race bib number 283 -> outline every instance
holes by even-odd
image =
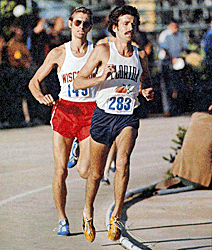
[[[135,100],[130,96],[126,94],[120,93],[115,93],[108,98],[105,112],[108,113],[115,114],[119,114],[128,115],[133,113],[134,104]]]

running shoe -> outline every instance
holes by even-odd
[[[69,159],[68,164],[67,168],[68,166],[68,168],[72,168],[76,165],[78,160],[78,156],[76,154],[77,150],[79,146],[79,143],[77,138],[75,138],[73,142],[72,148]]]
[[[120,222],[119,218],[112,216],[111,215],[110,223],[110,227],[108,231],[108,239],[114,241],[116,241],[120,239],[121,235],[121,231]]]
[[[114,172],[116,171],[116,168],[115,161],[112,161],[110,168],[111,171]]]
[[[65,220],[63,220],[59,222],[59,226],[58,235],[69,236],[70,234],[69,227],[69,223],[67,219]]]
[[[93,225],[93,220],[92,218],[88,219],[83,216],[83,222],[82,229],[86,239],[90,242],[93,242],[95,238],[96,233],[95,228]]]
[[[110,185],[110,182],[108,178],[103,177],[103,179],[101,181],[102,184],[105,185]]]

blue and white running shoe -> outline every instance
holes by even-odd
[[[67,219],[65,220],[63,220],[59,222],[59,226],[58,235],[69,236],[70,234],[69,227],[69,223]]]
[[[68,164],[67,168],[68,166],[68,168],[72,168],[76,165],[78,160],[78,156],[76,154],[78,146],[79,148],[79,143],[77,138],[75,138],[73,142],[73,143],[69,159]]]
[[[112,161],[110,168],[111,171],[114,172],[116,171],[116,166],[115,161]]]

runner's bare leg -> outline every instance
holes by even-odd
[[[85,201],[84,214],[87,218],[88,219],[93,218],[93,205],[100,183],[100,182],[103,176],[108,153],[109,151],[109,147],[104,144],[103,144],[96,142],[91,138],[90,152],[91,156],[90,155],[91,160],[91,164],[90,173],[87,179],[86,188],[86,194]]]
[[[117,136],[116,140],[117,150],[116,167],[116,171],[114,179],[114,185],[115,205],[114,209],[111,215],[120,218],[121,216],[121,211],[123,204],[129,179],[130,169],[129,171],[130,161],[130,156],[134,147],[138,132],[137,130],[131,127],[127,127],[122,130],[122,132]]]
[[[79,156],[76,167],[79,173],[82,178],[87,179],[90,169],[91,162],[90,161],[90,136],[85,139],[79,142]]]
[[[66,138],[54,131],[53,132],[53,149],[55,161],[55,169],[53,181],[53,196],[57,210],[58,213],[59,221],[66,219],[67,219],[65,211],[66,201],[67,192],[66,183],[66,179],[68,175],[67,163],[68,163],[71,148],[72,144],[74,138]]]

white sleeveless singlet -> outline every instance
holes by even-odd
[[[65,43],[66,54],[64,62],[61,68],[60,72],[57,73],[58,75],[59,80],[61,89],[59,95],[59,97],[65,100],[71,101],[74,102],[95,102],[96,88],[96,87],[78,90],[75,91],[73,88],[73,82],[79,72],[86,62],[91,53],[93,49],[93,43],[89,42],[88,43],[88,48],[86,54],[82,57],[75,57],[71,51],[70,42],[66,42],[68,43]]]
[[[137,97],[139,93],[140,78],[143,70],[141,65],[137,47],[133,46],[133,55],[130,57],[125,57],[120,55],[116,47],[114,42],[109,42],[110,50],[110,56],[108,64],[114,64],[116,72],[109,76],[106,81],[98,85],[97,90],[96,98],[97,106],[102,109],[107,113],[114,114],[120,114],[127,115],[132,114],[134,109],[140,105]],[[98,75],[102,75],[101,71]]]

